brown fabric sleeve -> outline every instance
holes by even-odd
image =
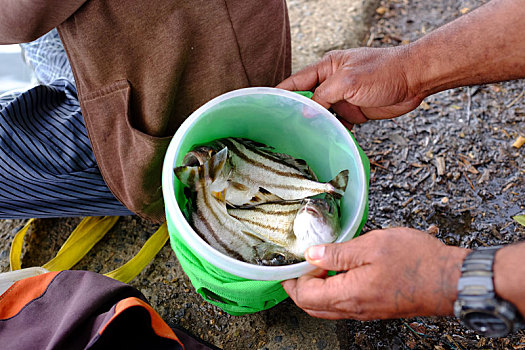
[[[290,53],[289,30],[286,6],[283,0],[191,0],[146,2],[139,0],[90,0],[58,28],[74,72],[82,110],[98,164],[110,189],[123,204],[139,215],[159,222],[164,220],[163,200],[160,189],[162,160],[170,139],[183,121],[196,109],[209,100],[225,92],[248,86],[274,86],[290,74]]]

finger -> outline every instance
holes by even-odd
[[[347,121],[341,118],[338,118],[343,125],[344,127],[348,129],[348,131],[351,131],[354,125],[354,124]]]
[[[387,119],[396,117],[407,113],[413,110],[418,107],[421,102],[421,100],[417,98],[413,99],[389,106],[377,107],[362,107],[361,110],[363,114],[370,119]]]
[[[293,299],[292,295],[296,296],[297,279],[291,279],[283,281],[282,280],[281,284],[286,293]]]
[[[306,260],[311,264],[326,270],[344,271],[364,265],[367,263],[367,253],[369,253],[371,248],[366,242],[365,236],[361,236],[347,242],[341,243],[336,243],[313,246],[308,248],[305,253]]]
[[[318,65],[314,64],[306,67],[284,80],[276,86],[278,88],[295,91],[305,91],[314,89],[319,83]]]
[[[365,311],[367,308],[365,295],[355,280],[352,271],[322,279],[309,276],[303,279],[303,277],[293,281],[293,290],[287,288],[287,291],[296,305],[312,316],[321,318],[332,319],[350,318],[363,320],[375,318],[376,315]],[[365,275],[370,271],[364,271]]]
[[[328,271],[320,268],[316,268],[316,269],[302,276],[306,276],[306,275],[318,278],[326,278]]]
[[[297,283],[297,278],[293,278],[295,279],[285,280],[287,281],[282,281],[281,284],[288,295],[290,295],[289,290],[292,294],[294,291],[295,287]],[[326,278],[328,271],[321,269],[316,269],[314,270],[309,272],[301,276],[304,280],[305,276],[308,276],[318,278]]]
[[[325,299],[319,293],[319,289],[322,288],[324,279],[321,279],[310,276],[303,276],[298,279],[285,281],[281,283],[286,292],[298,307],[305,309],[323,310],[319,304]],[[321,296],[321,300],[317,299]]]
[[[352,285],[345,282],[345,275],[337,275],[322,279],[311,276],[302,276],[293,283],[286,283],[284,287],[287,293],[300,308],[315,311],[333,311],[340,300],[348,297],[349,291]]]
[[[356,124],[360,124],[365,122],[369,120],[363,113],[359,107],[345,101],[341,101],[336,103],[332,107],[333,111],[337,114],[338,118],[342,121],[344,120],[347,123]]]
[[[306,309],[302,309],[312,317],[334,320],[341,319],[346,319],[350,318],[348,314],[346,313],[335,311],[322,311]]]
[[[291,280],[286,280],[281,282],[281,284],[287,293],[288,294],[290,295],[290,293],[295,293],[296,283],[297,285],[297,279],[289,279]],[[307,277],[304,276],[310,276],[316,278],[325,278],[327,275],[328,271],[321,269],[318,268],[302,276],[303,279]]]
[[[313,90],[319,85],[329,78],[335,71],[334,65],[331,55],[327,55],[321,60],[302,69],[286,79],[276,86],[278,88],[300,91]]]
[[[340,71],[336,70],[336,71],[328,75],[325,71],[323,75],[324,79],[320,79],[319,86],[315,90],[313,94],[312,99],[324,107],[328,109],[333,105],[339,102],[344,100],[344,96],[346,88],[343,81]]]

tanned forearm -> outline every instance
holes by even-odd
[[[499,250],[496,254],[494,262],[494,282],[497,295],[515,305],[525,318],[525,242],[506,246]]]
[[[492,1],[465,15],[445,25],[407,46],[406,65],[407,79],[414,95],[424,97],[440,91],[461,86],[474,85],[521,78],[525,77],[525,7],[522,1],[516,0],[492,0]]]
[[[77,10],[86,0],[0,0],[0,44],[13,44],[32,41],[44,34],[61,23]]]

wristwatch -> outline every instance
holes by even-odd
[[[506,337],[511,332],[523,328],[524,324],[520,314],[516,307],[509,302],[498,297],[495,292],[493,278],[493,264],[495,252],[503,246],[495,246],[493,247],[480,247],[470,253],[464,260],[461,270],[461,276],[458,282],[458,295],[454,305],[454,312],[464,326],[473,330],[483,336],[492,337]]]

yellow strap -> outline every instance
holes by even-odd
[[[108,216],[104,217],[87,217],[82,220],[62,246],[55,257],[41,267],[49,271],[58,271],[70,269],[84,257],[87,253],[115,224],[119,217],[115,216],[111,217]],[[125,264],[118,268],[105,274],[108,277],[127,283],[138,275],[156,255],[168,240],[169,236],[166,223],[164,223],[146,242],[137,254]],[[25,235],[35,219],[30,219],[22,229],[18,231],[13,240],[10,252],[10,263],[12,271],[21,269],[21,254]]]
[[[67,250],[71,246],[75,245],[77,241],[85,239],[85,236],[90,236],[94,234],[93,229],[101,229],[104,234],[108,232],[114,225],[118,220],[119,216],[113,216],[111,217],[107,216],[103,217],[99,216],[100,217],[86,217],[82,220],[64,243],[60,249],[57,253],[58,256],[61,252]],[[96,226],[98,225],[105,225],[104,227]]]
[[[41,267],[51,271],[56,271],[67,270],[71,268],[83,258],[89,251],[115,224],[119,218],[118,216],[106,216],[104,217],[88,217],[84,218],[63,245],[55,257]]]
[[[10,267],[11,271],[20,270],[21,268],[21,256],[24,239],[25,235],[35,219],[30,219],[21,230],[18,231],[13,239],[10,250]]]
[[[105,276],[115,279],[122,282],[127,283],[137,276],[157,254],[168,240],[169,236],[166,223],[163,223],[159,228],[146,242],[137,254],[125,264],[118,268],[105,274]]]

